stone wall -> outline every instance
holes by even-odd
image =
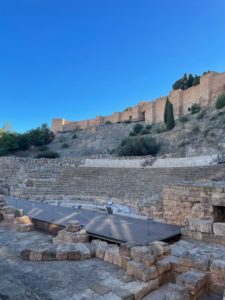
[[[164,219],[169,223],[182,225],[186,226],[183,231],[183,235],[191,238],[208,242],[216,242],[225,245],[225,182],[216,182],[194,183],[188,182],[190,183],[182,183],[175,185],[171,185],[165,188],[163,196]]]
[[[108,121],[113,123],[129,121],[144,121],[147,123],[153,123],[162,122],[163,120],[164,109],[167,96],[163,97],[160,97],[154,100],[141,102],[135,106],[127,109],[123,112],[116,112],[109,116],[104,117],[102,116],[98,116],[94,119],[74,122],[67,121],[63,119],[52,119],[52,129],[54,132],[63,131],[70,131],[79,128],[83,129],[103,124]],[[176,118],[187,113],[189,108],[194,103],[198,103],[203,106],[207,106],[212,103],[214,103],[219,95],[225,91],[225,72],[223,73],[210,72],[201,77],[199,85],[190,88],[184,91],[182,90],[172,90],[168,96],[174,107],[174,116]]]

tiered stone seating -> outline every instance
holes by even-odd
[[[154,206],[155,211],[162,211],[162,190],[164,185],[170,183],[182,180],[203,180],[215,178],[220,178],[225,172],[225,166],[214,166],[197,168],[193,167],[185,168],[160,168],[138,169],[94,168],[64,166],[55,168],[51,167],[47,167],[34,172],[30,171],[27,176],[28,180],[21,190],[20,195],[22,197],[34,199],[45,199],[47,200],[68,198],[73,199],[94,199],[100,202],[106,200],[108,195],[112,195],[116,202],[123,204],[127,204],[137,208],[144,213],[148,214],[149,205]]]

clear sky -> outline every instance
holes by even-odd
[[[141,100],[149,100],[168,94],[174,81],[186,73],[202,74],[206,70],[225,71],[225,0],[101,0],[0,0],[0,99],[1,103],[0,122],[0,127],[6,122],[10,122],[16,131],[23,131],[37,126],[45,122],[50,125],[52,117],[63,117],[70,120],[77,120],[93,118],[97,115],[108,115],[115,111],[123,111],[126,107],[134,105]]]

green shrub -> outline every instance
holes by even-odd
[[[112,124],[112,122],[108,120],[103,124],[108,125]]]
[[[69,148],[71,146],[67,143],[63,143],[61,147],[62,148]]]
[[[136,136],[136,133],[133,131],[129,133],[129,136]]]
[[[5,148],[0,148],[0,156],[5,156],[9,153],[8,152]]]
[[[210,120],[213,121],[217,119],[217,115],[212,115],[214,116],[210,117]]]
[[[72,137],[72,139],[76,139],[77,138],[77,134],[74,134]]]
[[[221,116],[225,114],[223,113],[225,112],[221,111],[219,112],[218,112],[217,116]]]
[[[219,96],[218,97],[216,101],[216,106],[215,104],[216,108],[217,109],[223,109],[221,108],[225,107],[225,93],[224,93]]]
[[[199,127],[197,126],[199,125],[194,125],[192,129],[192,134],[198,134],[200,131]]]
[[[145,129],[149,131],[150,130],[152,129],[152,125],[151,124],[147,124],[145,128]]]
[[[58,153],[54,151],[46,150],[48,151],[44,151],[37,154],[36,158],[46,158],[53,159],[58,158],[60,157],[59,153]]]
[[[164,132],[167,131],[166,127],[164,126],[158,126],[156,129],[156,133],[159,134]]]
[[[142,124],[136,123],[133,128],[133,131],[136,135],[140,133],[143,129],[143,125]]]
[[[63,143],[65,140],[65,138],[61,136],[61,137],[58,138],[58,142],[61,143]]]
[[[156,155],[159,150],[159,144],[157,144],[155,139],[151,137],[146,137],[138,136],[136,137],[129,137],[123,140],[117,150],[118,155],[123,156],[133,156],[152,155]]]
[[[49,148],[45,145],[44,145],[40,147],[39,146],[39,151],[44,152],[42,151],[47,151],[48,149]]]
[[[188,117],[186,116],[181,116],[179,119],[180,122],[182,123],[186,123],[188,121]]]
[[[140,133],[142,135],[150,134],[149,133],[149,131],[145,128],[143,128]]]
[[[189,109],[188,107],[188,111],[192,112],[190,113],[193,114],[200,112],[201,108],[200,104],[196,103],[193,103]]]

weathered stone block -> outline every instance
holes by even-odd
[[[29,260],[32,261],[41,261],[42,259],[42,251],[40,250],[32,250],[30,251]]]
[[[79,250],[76,246],[77,245],[71,245],[68,256],[68,260],[80,260],[81,258],[81,254]]]
[[[179,262],[182,265],[187,267],[196,269],[202,271],[207,271],[209,268],[209,258],[206,256],[201,255],[198,253],[193,252],[195,251],[187,251],[189,252],[185,255],[180,257]]]
[[[27,223],[29,224],[17,224],[17,231],[20,232],[29,232],[34,230],[34,225],[31,223]]]
[[[191,295],[195,295],[200,290],[207,284],[207,274],[201,272],[195,271],[189,271],[178,276],[176,282],[176,283],[185,287]]]
[[[29,249],[25,249],[21,251],[21,257],[26,260],[29,260],[29,258],[31,250]]]
[[[52,261],[56,260],[56,250],[54,248],[50,247],[48,248],[50,249],[45,249],[42,253],[42,260],[45,261]]]
[[[104,259],[104,261],[121,266],[121,258],[119,254],[119,248],[117,246],[113,245],[114,246],[108,246],[108,248],[105,252]]]
[[[5,214],[15,214],[15,209],[16,211],[15,207],[11,206],[5,206],[2,208],[2,212]]]
[[[127,263],[132,260],[131,259],[130,257],[122,256],[121,257],[121,268],[125,271],[127,271]]]
[[[221,236],[225,236],[225,223],[214,223],[213,226],[213,233],[216,235]]]
[[[175,284],[171,284],[170,282],[170,284],[163,286],[165,287],[160,288],[153,292],[148,296],[147,297],[148,300],[190,300],[190,297],[186,288],[182,286]]]
[[[79,232],[81,228],[80,223],[79,221],[75,220],[71,220],[71,222],[70,220],[66,226],[66,230],[70,232]]]
[[[158,273],[156,268],[155,266],[147,267],[144,263],[136,261],[131,261],[127,263],[127,273],[130,275],[132,275],[139,279],[143,281],[149,281],[158,277]]]
[[[31,222],[30,218],[29,217],[25,215],[25,216],[20,217],[16,217],[15,219],[15,223],[18,224],[18,223],[25,224],[30,224]]]
[[[3,219],[4,221],[10,223],[14,223],[14,214],[8,213],[2,213]]]
[[[93,240],[91,244],[95,245],[96,249],[95,252],[95,256],[100,259],[104,259],[105,253],[109,246],[107,242],[99,241],[96,240],[94,243]]]
[[[69,244],[62,243],[58,245],[56,249],[56,259],[59,260],[67,260],[69,255],[70,248],[70,244]]]
[[[213,261],[210,267],[210,271],[217,274],[225,280],[225,259],[217,259]]]
[[[80,253],[80,259],[82,260],[91,258],[91,254],[89,249],[85,244],[81,243],[77,243],[75,246],[76,248]]]
[[[137,246],[137,243],[135,242],[127,242],[129,243],[122,244],[120,245],[119,250],[120,256],[130,257],[130,252],[132,247]]]
[[[170,259],[167,258],[169,257],[165,258],[161,260],[156,263],[156,267],[158,271],[158,274],[161,275],[169,271],[170,271],[171,267]]]
[[[141,261],[143,262],[145,257],[147,256],[151,256],[153,253],[153,251],[149,248],[151,247],[139,246],[134,246],[136,247],[132,247],[130,253],[131,258],[137,261]]]
[[[150,254],[146,255],[145,255],[142,260],[142,261],[146,266],[150,266],[154,264],[155,260],[155,256]]]
[[[213,221],[209,220],[192,219],[189,219],[189,226],[192,231],[197,231],[203,233],[212,233],[212,229]]]
[[[164,242],[160,241],[153,241],[155,242],[151,242],[149,245],[152,250],[152,251],[156,258],[157,257],[162,256],[168,254],[169,254],[170,249],[168,244]]]
[[[57,236],[53,239],[53,243],[56,244],[61,243],[59,242],[76,243],[80,242],[82,243],[86,243],[89,241],[89,237],[86,232],[85,230],[81,230],[78,232],[70,232],[64,229],[59,231]]]

